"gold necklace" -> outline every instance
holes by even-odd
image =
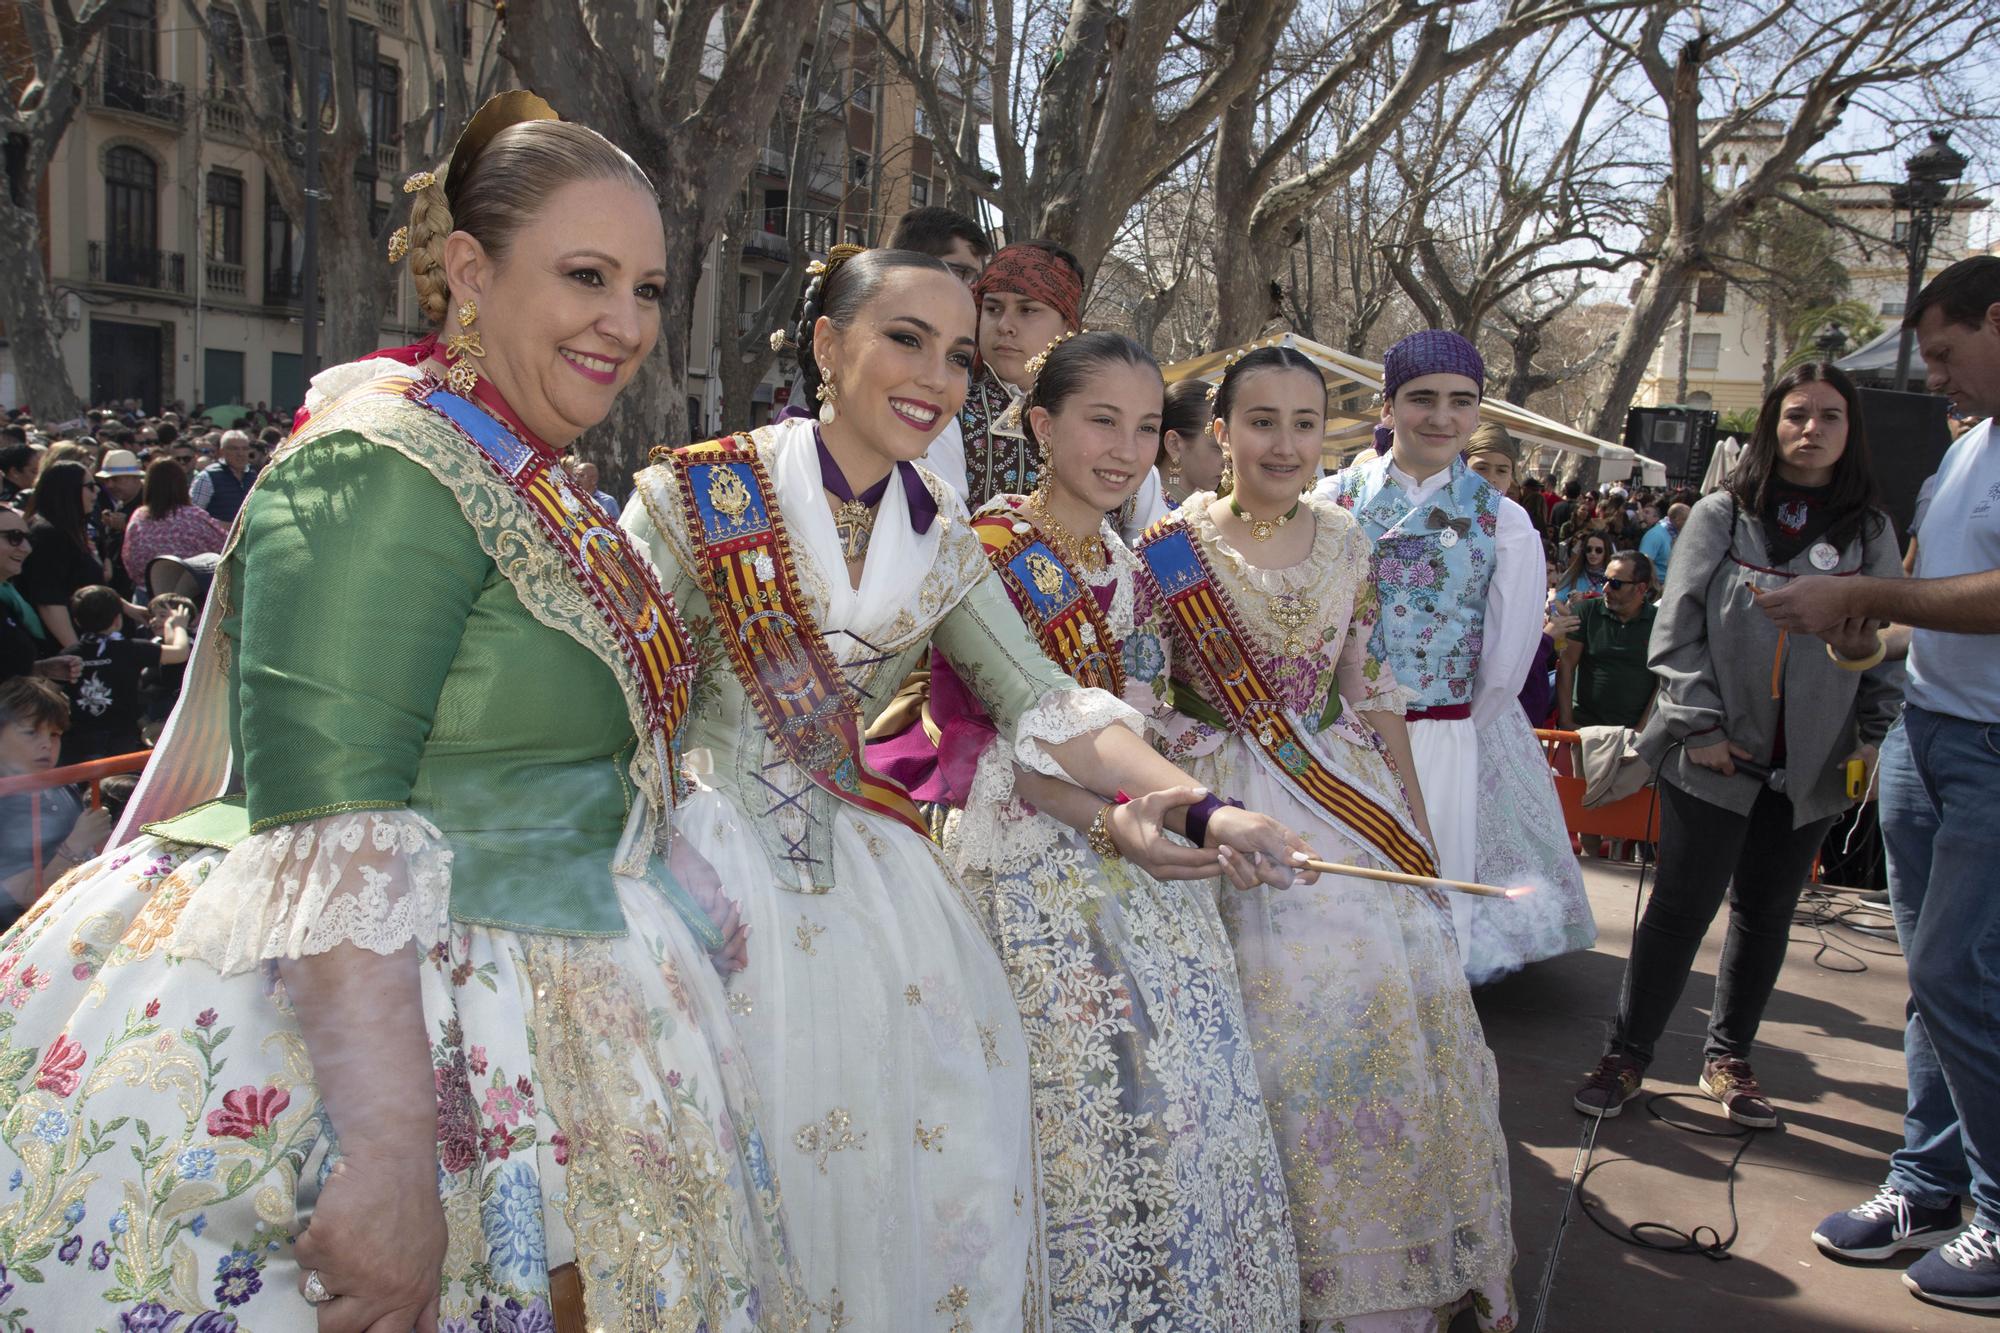
[[[1319,610],[1303,592],[1283,591],[1264,595],[1271,618],[1285,633],[1283,651],[1286,656],[1300,656],[1308,646],[1300,636],[1300,632],[1308,627],[1317,616]]]
[[[1048,507],[1044,488],[1039,487],[1027,498],[1027,507],[1036,518],[1036,525],[1046,540],[1073,569],[1091,573],[1101,572],[1109,563],[1101,538],[1095,533],[1086,538],[1075,535],[1053,516]]]
[[[1259,519],[1246,512],[1232,495],[1229,500],[1230,512],[1249,526],[1250,534],[1254,540],[1261,542],[1269,540],[1298,513],[1302,501],[1296,501],[1289,511],[1273,519]]]

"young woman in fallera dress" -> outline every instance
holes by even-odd
[[[710,751],[713,779],[682,812],[689,837],[740,900],[749,926],[749,967],[731,981],[730,1005],[775,1134],[788,1223],[806,1285],[834,1322],[870,1329],[1041,1327],[1049,1318],[1030,1119],[1029,1054],[1011,987],[962,882],[946,864],[908,792],[869,767],[860,741],[867,722],[932,643],[955,669],[1023,768],[1098,792],[1150,793],[1186,782],[1144,744],[1138,714],[1108,691],[1081,687],[1046,657],[1014,611],[952,489],[914,464],[964,397],[975,324],[966,288],[935,258],[879,250],[834,262],[809,291],[796,342],[822,414],[667,455],[641,475],[623,522],[652,553],[704,651],[732,664],[692,706],[687,743]],[[1290,882],[1279,865],[1299,845],[1272,821],[1235,811],[1216,827],[1244,881]],[[1159,801],[1114,809],[1106,831],[1136,851],[1161,845]]]

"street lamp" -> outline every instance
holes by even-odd
[[[1934,237],[1937,210],[1949,199],[1951,185],[1961,177],[1970,160],[1949,146],[1949,131],[1930,130],[1930,143],[1907,162],[1907,181],[1892,185],[1889,192],[1893,206],[1909,215],[1904,241],[1908,264],[1908,283],[1904,311],[1915,308]],[[1899,390],[1907,388],[1914,344],[1914,331],[1907,325],[1901,330],[1894,385]]]

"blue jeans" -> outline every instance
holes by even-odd
[[[1978,1225],[2000,1231],[2000,870],[2000,725],[1969,721],[1909,706],[1882,746],[1879,797],[1892,904],[1912,990],[1905,1031],[1908,1092],[1904,1147],[1892,1155],[1888,1183],[1922,1205],[1939,1206],[1969,1192]]]

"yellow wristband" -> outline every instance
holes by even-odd
[[[1858,672],[1869,670],[1883,661],[1886,655],[1886,640],[1883,631],[1877,630],[1877,646],[1872,654],[1863,659],[1849,659],[1842,656],[1836,651],[1831,643],[1826,644],[1826,652],[1832,662],[1838,667],[1844,670]]]

